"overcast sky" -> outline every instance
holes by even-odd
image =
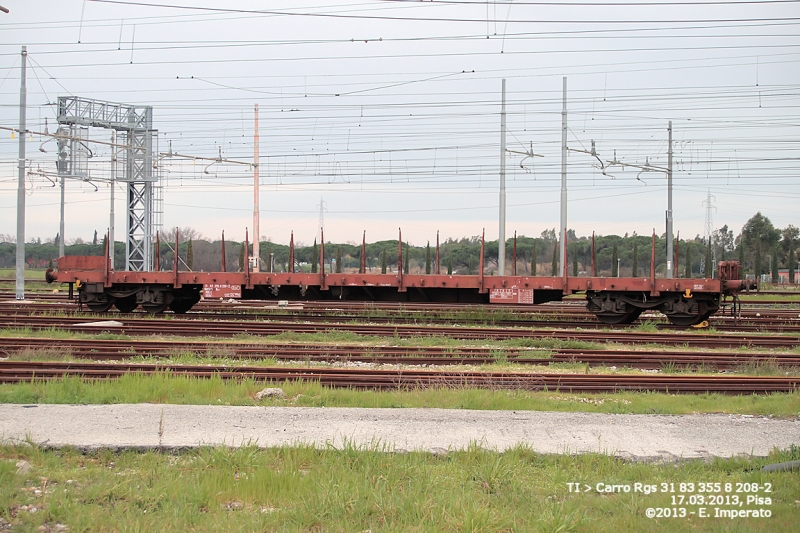
[[[478,235],[485,227],[488,240],[498,238],[501,79],[507,79],[507,149],[544,155],[534,159],[507,153],[508,232],[534,236],[559,225],[562,77],[567,77],[568,146],[589,151],[593,139],[600,160],[666,167],[668,120],[674,123],[675,230],[683,237],[704,233],[706,195],[712,194],[714,227],[728,224],[736,232],[758,210],[780,227],[800,224],[797,207],[800,194],[800,1],[491,2],[479,1],[414,2],[370,0],[246,1],[162,0],[156,2],[0,0],[10,13],[0,13],[0,126],[18,127],[21,45],[28,45],[28,129],[55,132],[56,97],[66,95],[151,106],[160,149],[193,156],[253,161],[253,104],[260,106],[261,235],[286,243],[292,230],[299,241],[309,245],[316,235],[322,198],[326,241],[354,241],[396,238],[398,227],[413,245],[446,238]],[[664,232],[666,175],[610,165],[605,176],[592,156],[572,151],[568,157],[569,226],[580,235]],[[191,226],[209,238],[243,239],[245,228],[252,228],[253,170],[250,166],[163,158],[164,226]],[[88,238],[108,228],[110,148],[92,144],[91,175],[95,184],[67,181],[66,239]],[[59,193],[46,176],[55,174],[55,142],[35,134],[28,147],[27,237],[53,238],[58,231]],[[17,140],[2,130],[0,145],[0,235],[16,233]],[[124,187],[117,184],[117,239],[124,235]],[[111,132],[92,128],[90,138],[109,141]]]

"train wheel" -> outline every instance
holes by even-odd
[[[682,327],[688,327],[699,323],[703,321],[704,317],[701,315],[666,315],[671,324]]]
[[[190,310],[196,302],[196,301],[188,299],[175,299],[169,304],[169,308],[176,314],[184,314]]]
[[[681,327],[690,327],[710,318],[708,317],[719,309],[719,299],[706,295],[695,295],[691,298],[679,293],[677,294],[669,295],[667,300],[663,303],[659,309],[665,315],[672,324]]]
[[[701,323],[709,318],[712,313],[707,311],[706,313],[694,315],[672,315],[674,316],[667,315],[668,320],[675,326],[686,327],[693,326]]]
[[[644,310],[623,299],[623,295],[613,294],[590,294],[587,299],[587,309],[594,314],[602,323],[610,325],[629,324],[635,321]]]
[[[628,313],[624,322],[621,323],[625,324],[630,324],[637,320],[643,311],[643,309],[639,308],[633,308],[633,310]]]
[[[114,303],[113,297],[109,297],[107,301],[101,302],[92,302],[86,304],[90,311],[97,313],[105,313],[111,308]]]
[[[636,320],[641,313],[641,309],[635,309],[622,313],[611,313],[607,312],[600,314],[596,314],[596,318],[605,324],[612,325],[629,324]]]
[[[117,298],[114,303],[115,307],[122,313],[130,313],[134,311],[138,306],[136,299],[136,294],[121,298]]]
[[[165,311],[168,305],[169,304],[163,303],[143,303],[142,307],[148,314],[153,315],[161,313]]]

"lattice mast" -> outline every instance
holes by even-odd
[[[139,106],[101,101],[78,97],[70,96],[58,98],[58,123],[73,128],[77,126],[107,128],[119,132],[118,141],[124,148],[121,159],[122,174],[115,179],[127,183],[126,203],[127,207],[126,228],[126,270],[135,271],[153,270],[152,248],[156,231],[161,227],[162,201],[158,172],[154,165],[157,148],[157,131],[153,129],[152,116],[152,106]],[[73,174],[72,168],[65,172]]]

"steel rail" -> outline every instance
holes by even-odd
[[[682,393],[758,394],[796,391],[800,386],[800,377],[758,377],[636,374],[632,375],[601,374],[597,375],[554,373],[447,372],[424,370],[393,370],[265,367],[86,363],[57,363],[0,361],[0,383],[12,383],[54,380],[73,377],[89,380],[102,380],[115,379],[131,373],[146,375],[169,373],[195,378],[207,378],[216,377],[227,380],[248,379],[267,382],[310,381],[333,387],[404,390],[423,388],[478,388],[565,392],[602,392],[647,391]]]
[[[673,351],[597,350],[564,349],[550,350],[529,348],[457,347],[378,346],[313,344],[254,344],[205,342],[79,339],[58,339],[57,356],[69,355],[76,358],[94,360],[125,360],[135,357],[171,358],[187,352],[211,358],[223,358],[262,361],[304,362],[308,361],[334,363],[353,361],[376,364],[428,365],[432,366],[455,365],[483,365],[504,362],[523,365],[580,364],[648,369],[685,368],[731,369],[772,365],[782,368],[800,368],[800,354],[764,353]],[[18,357],[28,351],[38,352],[46,357],[53,349],[54,339],[0,337],[0,356]]]
[[[585,308],[585,298],[568,298],[564,300],[535,305],[456,303],[414,302],[361,301],[351,300],[316,300],[285,301],[282,305],[279,300],[229,300],[207,299],[202,300],[195,305],[194,309],[235,308],[281,308],[289,310],[308,310],[312,309],[327,310],[393,310],[416,311],[432,311],[473,309],[485,312],[501,312],[510,310],[532,314],[543,311],[583,312],[588,313]],[[741,302],[744,309],[759,305],[784,305],[800,309],[800,292],[797,292],[798,300],[764,299],[748,299]],[[46,301],[76,304],[76,299],[67,299],[65,294],[36,293],[32,295],[34,301]],[[13,292],[0,290],[0,302],[14,303],[15,296]]]
[[[287,301],[289,307],[301,306],[308,308],[312,307],[322,309],[332,308],[349,309],[395,309],[400,308],[408,310],[432,310],[474,308],[489,311],[511,310],[529,313],[535,313],[544,309],[578,309],[583,310],[586,302],[584,297],[572,297],[567,296],[564,300],[535,305],[456,303],[412,302],[359,301],[353,300],[313,300]],[[793,300],[761,298],[755,299],[748,298],[741,301],[744,307],[752,305],[793,305],[800,308],[800,291],[794,292],[766,293],[751,293],[757,295],[797,296],[799,300]],[[209,299],[198,302],[195,306],[221,306],[230,305],[242,307],[250,306],[254,307],[277,306],[280,300],[222,300]],[[67,303],[74,303],[73,299],[68,301],[64,292],[56,294],[49,292],[34,293],[30,296],[38,300],[59,301]],[[11,291],[0,289],[0,300],[15,300],[15,293]]]
[[[219,312],[205,307],[182,315],[163,315],[167,317],[178,316],[184,320],[198,319],[283,321],[288,320],[299,320],[314,322],[344,323],[359,320],[374,323],[409,324],[450,324],[457,322],[463,325],[490,325],[506,327],[531,327],[605,329],[631,329],[637,326],[623,325],[613,326],[597,322],[592,314],[584,309],[574,310],[566,314],[559,310],[534,312],[526,311],[531,317],[512,320],[493,317],[491,311],[485,318],[459,317],[438,317],[430,311],[425,314],[404,310],[398,311],[401,315],[392,315],[388,309],[382,317],[369,314],[374,310],[366,310],[366,316],[336,308],[324,309],[302,309],[288,310],[278,307],[269,307],[256,312],[251,308],[234,312]],[[717,330],[736,331],[800,333],[800,312],[793,310],[761,310],[742,313],[742,319],[722,316],[715,317],[710,321]],[[0,313],[30,316],[50,312],[70,313],[77,316],[89,316],[93,319],[104,317],[110,319],[124,318],[129,319],[146,318],[152,316],[142,312],[121,314],[113,312],[100,315],[92,313],[80,314],[76,306],[68,307],[61,304],[0,304]],[[686,328],[668,324],[663,317],[642,315],[659,329],[682,330]],[[513,314],[525,317],[525,313],[515,312]],[[557,319],[569,315],[569,320]]]
[[[87,333],[107,332],[131,335],[232,336],[241,334],[264,335],[274,335],[287,332],[301,333],[346,332],[362,335],[390,337],[439,336],[460,339],[510,339],[515,338],[573,340],[582,340],[592,342],[616,342],[626,344],[652,343],[657,344],[715,348],[793,348],[800,345],[800,335],[763,335],[702,333],[681,331],[677,333],[667,332],[648,333],[635,330],[604,330],[600,331],[577,329],[572,330],[486,327],[438,326],[398,324],[384,325],[368,324],[324,323],[265,321],[256,322],[212,320],[162,319],[126,319],[110,322],[82,317],[15,316],[0,316],[0,327],[5,328],[57,329]]]

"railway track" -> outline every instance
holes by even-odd
[[[307,362],[328,363],[356,362],[383,365],[443,366],[448,365],[486,365],[501,361],[521,365],[581,364],[648,369],[685,368],[727,370],[748,366],[773,365],[784,368],[800,368],[800,354],[723,352],[704,353],[682,350],[664,351],[556,349],[477,347],[430,347],[305,344],[256,344],[176,341],[75,339],[58,339],[58,354],[96,361],[125,360],[138,356],[161,358],[175,357],[187,352],[211,358],[224,358],[257,361]],[[53,347],[54,339],[0,337],[0,357],[14,357],[29,351],[47,354]]]
[[[615,329],[629,329],[636,326],[611,326],[600,323],[583,307],[573,303],[539,306],[535,310],[521,306],[500,310],[472,305],[446,307],[441,305],[420,307],[394,304],[378,307],[338,305],[299,305],[284,307],[259,305],[221,304],[215,302],[196,306],[195,310],[180,316],[182,320],[195,319],[241,320],[301,320],[309,322],[333,322],[344,323],[358,320],[376,323],[406,324],[411,323],[481,325],[487,324],[504,327],[527,327]],[[719,315],[710,321],[717,330],[736,331],[800,333],[800,309],[749,309],[743,311],[740,318]],[[81,312],[76,304],[40,302],[29,304],[10,302],[0,302],[0,314],[23,315],[58,313],[109,319],[150,317],[145,312],[123,313],[112,312],[101,315]],[[655,314],[653,316],[643,315],[640,320],[652,322],[657,329],[674,330],[686,329],[669,324],[661,315]],[[510,313],[521,318],[513,320],[505,319]]]
[[[579,340],[591,342],[613,342],[625,344],[648,344],[681,345],[698,348],[783,348],[790,349],[800,345],[800,335],[749,335],[745,333],[705,333],[680,331],[675,333],[669,331],[645,332],[634,330],[606,330],[600,331],[580,329],[563,330],[548,328],[533,329],[529,327],[519,328],[446,326],[411,324],[360,324],[300,321],[284,322],[280,321],[204,320],[177,318],[164,319],[126,318],[110,322],[84,316],[66,317],[5,315],[0,317],[0,328],[55,329],[87,333],[107,332],[130,335],[166,335],[228,337],[245,334],[258,335],[274,335],[287,332],[301,333],[346,332],[361,335],[388,337],[440,336],[461,339],[542,339]]]
[[[650,391],[680,393],[758,394],[796,391],[800,386],[800,377],[751,377],[729,376],[665,375],[597,375],[554,373],[518,373],[463,372],[420,370],[396,370],[264,367],[85,363],[56,363],[0,361],[0,383],[11,383],[54,380],[70,377],[77,377],[88,380],[101,380],[116,379],[131,373],[149,375],[167,372],[201,379],[215,377],[227,380],[249,379],[266,382],[311,381],[330,387],[369,389],[472,388],[505,389],[562,392],[597,392]]]
[[[586,302],[585,298],[567,296],[562,302],[551,302],[534,306],[528,305],[500,304],[485,305],[477,304],[405,302],[355,301],[344,300],[326,301],[289,301],[287,308],[302,306],[304,308],[326,309],[335,308],[349,310],[371,309],[376,310],[395,310],[400,309],[418,311],[433,311],[469,309],[481,309],[486,312],[509,310],[516,312],[534,313],[549,309],[562,309],[571,308],[586,313],[585,306]],[[800,309],[800,291],[784,293],[751,293],[742,303],[744,307],[767,305],[771,306],[782,305]],[[196,305],[204,308],[223,307],[228,309],[232,307],[253,308],[278,307],[279,300],[232,300],[228,301],[212,300],[202,300]],[[67,298],[65,291],[56,294],[49,292],[38,292],[26,293],[29,300],[75,303]],[[15,292],[0,290],[0,302],[15,302]],[[797,300],[763,297],[767,295],[796,296]],[[761,298],[752,298],[755,294]]]

